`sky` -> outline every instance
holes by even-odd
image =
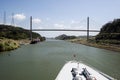
[[[89,15],[90,21],[90,29],[93,30],[100,30],[101,27],[106,23],[114,20],[115,19],[120,18],[120,0],[0,0],[0,24],[3,24],[4,20],[4,11],[6,14],[6,24],[8,24],[22,27],[26,29],[29,29],[30,25],[30,16],[32,16],[33,20],[32,19],[33,25],[33,29],[86,29],[87,18]],[[39,33],[43,36],[48,37],[53,37],[57,36],[61,34],[74,35],[78,36],[82,35],[86,35],[86,32],[61,32],[57,31],[59,32],[37,32]],[[91,32],[90,35],[95,35],[99,33],[95,33]],[[12,20],[12,16],[14,19],[14,25],[12,21]],[[12,15],[13,13],[13,17]]]

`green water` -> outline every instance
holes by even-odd
[[[48,40],[48,41],[36,44],[30,45],[26,45],[22,46],[18,49],[13,51],[8,52],[4,52],[0,54],[0,80],[54,80],[56,77],[58,73],[65,63],[65,62],[73,59],[73,54],[77,54],[77,58],[76,59],[90,65],[103,72],[111,76],[120,80],[120,53],[97,48],[85,46],[80,44],[70,43],[71,42],[52,40]]]

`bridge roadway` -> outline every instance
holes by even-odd
[[[80,32],[78,31],[85,32],[101,32],[98,30],[85,30],[73,29],[30,29],[31,32],[32,31],[73,31]],[[14,29],[7,29],[9,30],[3,29],[5,30],[0,29],[1,32],[1,30],[4,31],[14,31]],[[29,29],[25,29],[27,32]],[[16,31],[17,31],[17,30],[16,29]],[[19,30],[18,29],[18,31],[19,31]]]
[[[101,32],[98,30],[84,30],[72,29],[32,29],[32,31],[77,31],[80,32],[78,31],[84,32],[88,32],[86,31],[93,32]]]

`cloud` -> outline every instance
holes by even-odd
[[[80,22],[78,21],[73,20],[72,19],[71,24],[78,24]]]
[[[60,29],[65,29],[65,25],[61,24],[54,24],[54,27]]]
[[[12,17],[14,17],[14,19],[18,20],[22,20],[26,19],[26,16],[23,14],[16,14]]]
[[[79,22],[81,21],[73,20],[72,20],[70,25],[71,29],[86,29],[85,25],[86,27],[86,24],[83,24]]]
[[[38,24],[42,22],[41,19],[37,18],[36,18],[32,20],[34,24]]]

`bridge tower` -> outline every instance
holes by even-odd
[[[30,39],[32,42],[32,16],[30,16]]]
[[[89,17],[87,17],[87,42],[89,39]]]

